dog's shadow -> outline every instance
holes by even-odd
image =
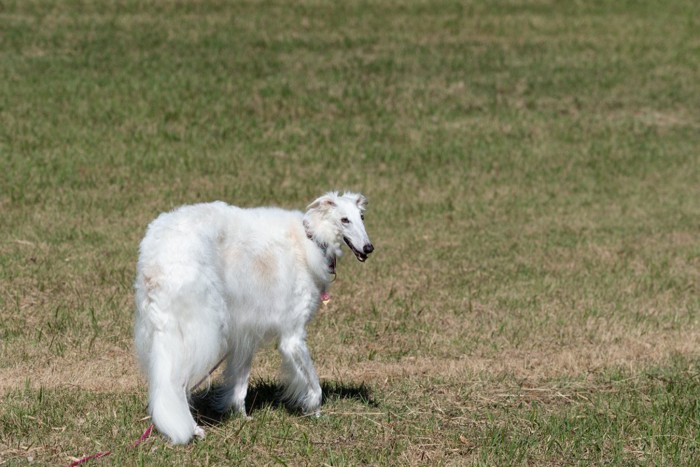
[[[274,409],[285,408],[294,413],[300,413],[295,409],[288,408],[281,396],[283,390],[282,386],[271,381],[259,380],[250,384],[246,399],[246,413],[253,417],[256,411],[269,408]],[[213,403],[221,386],[215,383],[210,388],[197,391],[192,395],[190,404],[198,424],[211,425],[220,424],[236,414],[231,412],[221,413],[214,409]],[[378,403],[374,400],[370,388],[363,383],[357,384],[350,384],[334,382],[325,382],[321,384],[323,393],[322,406],[330,401],[345,399],[352,399],[370,407],[378,407]]]

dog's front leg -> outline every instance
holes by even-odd
[[[283,396],[290,405],[301,409],[304,414],[314,414],[319,415],[322,396],[320,384],[307,347],[303,337],[296,335],[280,339],[279,350],[282,356],[282,366],[283,378],[286,386]]]

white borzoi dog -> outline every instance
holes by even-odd
[[[195,436],[204,436],[204,430],[196,424],[189,407],[190,392],[224,360],[223,387],[216,400],[216,408],[222,412],[232,409],[245,415],[245,401],[253,354],[266,341],[276,338],[282,358],[286,401],[306,413],[319,414],[322,396],[321,388],[305,342],[305,326],[314,315],[322,298],[326,296],[343,240],[360,262],[364,262],[373,249],[363,223],[367,199],[360,194],[331,192],[321,196],[308,206],[306,213],[266,207],[245,209],[218,202],[185,206],[161,215],[151,223],[141,244],[135,286],[135,342],[137,358],[149,384],[149,409],[154,425],[175,444],[187,443]]]

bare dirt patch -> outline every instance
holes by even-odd
[[[561,349],[531,350],[510,349],[490,356],[468,355],[458,358],[407,357],[395,362],[371,361],[362,362],[347,368],[333,368],[327,378],[345,380],[359,380],[367,382],[385,382],[410,378],[470,379],[477,375],[488,377],[510,375],[519,380],[537,383],[558,377],[574,377],[613,368],[623,368],[633,372],[654,365],[662,363],[675,355],[696,356],[700,347],[700,332],[696,328],[674,332],[649,333],[642,336],[619,336],[606,345],[581,343]]]
[[[632,372],[662,363],[675,355],[694,357],[700,355],[700,330],[692,328],[675,331],[623,335],[618,332],[611,333],[609,342],[586,343],[582,342],[562,348],[532,349],[508,349],[488,355],[484,353],[453,358],[408,356],[396,361],[369,360],[346,366],[319,364],[319,374],[323,380],[351,381],[382,384],[405,379],[422,379],[469,380],[475,377],[492,378],[506,375],[535,385],[554,378],[581,376],[611,368],[622,368]],[[28,386],[34,388],[77,388],[98,392],[131,392],[146,384],[140,374],[131,350],[112,345],[93,349],[88,355],[75,352],[59,357],[40,356],[0,370],[0,394]],[[277,373],[277,358],[273,350],[267,349],[255,361],[253,378],[275,378]]]
[[[89,355],[73,353],[68,353],[61,357],[39,357],[16,364],[11,367],[0,369],[0,393],[4,394],[10,391],[20,389],[28,386],[34,388],[78,388],[90,391],[101,392],[129,392],[134,390],[142,383],[133,354],[129,351],[112,345],[112,347],[96,348],[90,351]]]

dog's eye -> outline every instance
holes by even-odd
[[[342,219],[341,217],[341,222],[344,224],[349,224],[350,222],[348,218],[347,217],[343,217]]]
[[[362,215],[360,216],[363,221],[364,221],[365,217],[364,214],[360,214]]]

